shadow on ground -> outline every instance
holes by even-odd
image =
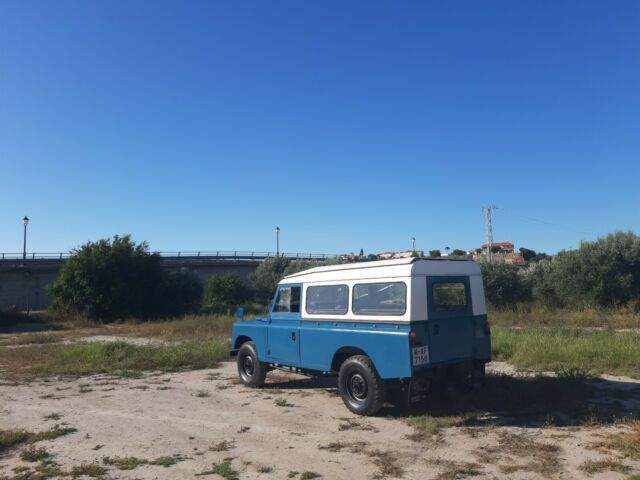
[[[10,311],[2,310],[0,313],[0,333],[4,334],[9,333],[26,333],[48,331],[54,329],[43,316],[36,312],[29,314],[22,312],[11,310]]]
[[[560,374],[556,376],[515,374],[487,374],[485,387],[469,392],[462,392],[447,389],[430,393],[425,401],[409,408],[389,406],[381,411],[382,416],[404,418],[425,415],[433,417],[459,417],[462,424],[472,426],[492,425],[540,427],[545,425],[570,426],[611,424],[623,418],[637,419],[640,411],[640,383],[610,380],[574,373]],[[323,377],[280,380],[267,378],[267,388],[286,390],[300,390],[321,389],[336,392],[336,377]]]

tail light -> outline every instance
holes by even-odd
[[[417,335],[415,331],[411,331],[409,335],[409,342],[411,347],[414,347],[416,344],[416,337]]]

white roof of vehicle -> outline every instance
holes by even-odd
[[[460,259],[428,258],[404,258],[388,260],[359,262],[332,265],[314,268],[295,273],[284,278],[280,283],[306,282],[387,278],[428,275],[451,276],[459,276],[480,275],[480,269],[478,264],[472,260]]]

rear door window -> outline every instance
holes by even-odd
[[[436,311],[446,311],[465,310],[467,307],[467,300],[466,287],[463,282],[438,282],[432,284],[433,304],[433,309]]]
[[[427,289],[429,318],[449,318],[472,315],[472,305],[469,278],[465,276],[455,277],[427,277]]]

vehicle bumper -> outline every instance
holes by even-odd
[[[236,357],[238,355],[239,349],[231,349],[229,352],[229,356],[232,357]]]

